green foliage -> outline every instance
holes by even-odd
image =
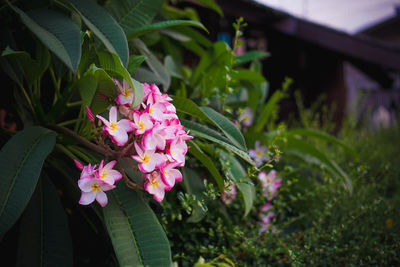
[[[107,228],[114,246],[120,265],[127,266],[170,266],[172,265],[168,239],[167,239],[163,230],[152,210],[137,192],[132,191],[121,184],[115,190],[115,194],[110,200],[111,205],[107,205],[104,209],[105,220]]]
[[[17,220],[25,208],[34,190],[42,169],[43,163],[46,158],[53,148],[55,143],[55,137],[54,133],[41,127],[32,127],[20,132],[11,138],[1,150],[0,155],[0,181],[1,185],[0,194],[0,235],[4,235]]]

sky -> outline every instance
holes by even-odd
[[[360,31],[395,15],[395,8],[397,5],[400,9],[400,0],[255,0],[255,1],[263,4],[283,11],[304,19],[336,29],[350,34],[354,34]]]

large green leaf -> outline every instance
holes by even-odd
[[[0,236],[2,236],[16,221],[22,213],[34,190],[41,171],[44,160],[52,150],[55,144],[55,134],[50,130],[40,127],[33,127],[19,132],[8,141],[0,151]]]
[[[164,0],[115,0],[109,2],[106,6],[106,8],[114,17],[117,21],[122,27],[127,35],[128,35],[137,28],[142,27],[149,24],[154,18],[158,12],[160,12]]]
[[[123,65],[121,61],[117,55],[113,53],[105,52],[99,52],[98,55],[100,63],[100,67],[107,71],[111,72],[120,76],[124,78],[129,84],[133,90],[134,94],[134,99],[131,106],[132,108],[139,106],[142,102],[144,95],[144,90],[143,85],[131,77],[130,73],[127,70]]]
[[[307,162],[323,168],[327,170],[331,174],[335,177],[343,180],[343,184],[348,191],[352,193],[352,183],[347,174],[338,166],[336,162],[331,159],[325,154],[309,143],[290,135],[286,137],[287,142],[285,152],[293,155]]]
[[[221,191],[224,189],[224,182],[222,177],[218,170],[215,166],[213,160],[203,152],[195,142],[188,140],[188,145],[190,146],[189,153],[190,153],[200,161],[203,165],[203,166],[207,168],[214,178],[218,186]]]
[[[219,153],[221,163],[226,165],[225,171],[226,175],[235,181],[240,193],[241,193],[244,204],[245,209],[244,216],[246,216],[250,211],[252,207],[255,196],[255,192],[254,185],[248,177],[248,175],[246,171],[241,164],[233,155],[229,155],[224,152]]]
[[[132,55],[129,57],[129,61],[127,69],[130,74],[133,75],[135,72],[145,60],[146,58],[145,56],[141,55]]]
[[[228,138],[228,139],[232,141],[232,143],[242,150],[247,151],[246,143],[242,134],[238,129],[232,122],[222,115],[213,109],[209,107],[201,107],[201,109]]]
[[[313,137],[311,138],[316,138],[341,146],[347,153],[355,155],[357,154],[354,149],[349,146],[339,139],[329,134],[322,131],[316,129],[306,128],[297,128],[295,129],[291,129],[286,132],[288,134],[304,136]]]
[[[23,23],[42,41],[44,45],[58,57],[68,68],[74,72],[77,70],[81,55],[81,46],[80,31],[78,27],[70,18],[63,14],[52,10],[44,9],[38,9],[30,11],[26,13],[21,10],[17,7],[11,5],[12,9],[17,13],[18,13]]]
[[[168,240],[164,231],[156,216],[148,205],[137,192],[129,189],[121,181],[113,191],[114,194],[109,194],[109,203],[103,210],[104,212],[105,222],[119,262],[120,266],[158,266],[163,267],[172,265],[171,253]]]
[[[103,43],[108,50],[112,52],[117,54],[120,58],[125,67],[127,66],[128,60],[128,45],[126,37],[124,32],[120,25],[116,21],[105,9],[100,6],[93,0],[68,0],[73,7],[79,14],[82,18],[85,23],[88,27]]]
[[[154,24],[146,25],[134,29],[129,33],[128,38],[130,39],[149,32],[154,30],[172,27],[179,26],[192,26],[200,28],[206,31],[207,33],[207,30],[202,23],[198,22],[199,21],[187,20],[170,20],[166,21],[162,21],[153,23]]]
[[[108,100],[98,96],[101,95],[107,97],[105,98],[114,99],[116,98],[118,92],[114,83],[109,75],[102,69],[98,68],[94,65],[92,65],[82,78],[78,81],[77,86],[79,89],[82,99],[82,106],[89,106],[94,114],[98,114],[102,112],[107,109],[110,104]]]
[[[229,140],[215,131],[211,129],[204,125],[189,121],[181,119],[182,124],[186,130],[190,130],[191,135],[208,140],[214,142],[231,151],[255,167],[254,161],[250,157],[248,153],[242,150],[231,144]]]
[[[197,204],[203,200],[204,198],[203,192],[205,191],[205,186],[198,174],[197,172],[192,169],[186,167],[182,169],[183,179],[183,180],[186,190],[188,193],[196,196]],[[193,209],[192,214],[188,219],[187,221],[192,223],[196,223],[202,220],[206,214],[206,213],[201,206],[197,205],[195,205]]]
[[[30,201],[22,217],[19,233],[19,245],[17,257],[17,266],[57,266],[64,267],[73,266],[73,262],[72,241],[69,232],[68,222],[66,214],[54,186],[46,176],[42,176]]]
[[[192,101],[192,100],[185,97],[173,96],[173,100],[171,103],[175,106],[177,111],[180,112],[187,114],[205,121],[214,124],[214,122],[201,110],[199,106]]]

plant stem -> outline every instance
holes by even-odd
[[[82,103],[82,101],[77,101],[75,102],[68,103],[66,104],[68,108],[69,107],[80,106]]]

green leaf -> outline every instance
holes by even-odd
[[[22,21],[43,43],[47,48],[51,51],[71,70],[75,73],[78,67],[81,55],[81,46],[80,31],[76,24],[68,17],[61,13],[52,10],[42,9],[33,10],[26,13],[16,7],[11,5],[12,9],[17,13],[18,13]]]
[[[218,170],[215,166],[213,162],[210,157],[207,156],[199,147],[195,142],[189,140],[188,142],[187,140],[189,147],[190,145],[189,153],[190,153],[195,157],[207,168],[214,178],[221,192],[223,191],[224,187],[224,183],[223,179]]]
[[[127,69],[130,74],[133,75],[135,72],[146,59],[146,57],[142,55],[132,55],[129,57],[129,61]]]
[[[204,200],[204,197],[203,192],[205,191],[205,187],[204,184],[199,176],[196,171],[193,170],[187,167],[183,168],[182,167],[183,180],[186,190],[188,193],[196,196],[196,200],[200,202]],[[203,208],[198,205],[195,205],[193,209],[192,214],[188,219],[187,222],[194,223],[196,223],[200,221],[205,217],[206,213],[203,209]]]
[[[229,155],[225,153],[221,152],[220,157],[221,164],[225,164],[226,168],[226,175],[235,181],[240,193],[241,193],[245,208],[244,217],[248,215],[252,207],[255,196],[255,192],[254,185],[248,177],[248,175],[246,171],[241,164],[233,155]]]
[[[173,100],[171,103],[175,106],[176,110],[185,114],[187,114],[210,123],[214,124],[214,122],[202,111],[198,105],[194,103],[191,99],[185,97],[173,96]]]
[[[111,13],[124,30],[128,37],[131,32],[138,28],[142,27],[149,24],[160,11],[164,0],[121,0],[117,1],[111,1],[106,5],[106,9]]]
[[[314,138],[317,138],[324,141],[330,142],[337,145],[342,147],[346,152],[353,155],[357,155],[356,151],[348,145],[339,139],[329,134],[322,131],[316,129],[306,128],[297,128],[295,129],[291,129],[286,131],[287,134],[295,135],[306,136]]]
[[[136,28],[131,31],[128,36],[129,39],[134,38],[146,33],[154,30],[172,27],[177,26],[191,26],[200,28],[207,32],[208,32],[206,28],[205,28],[203,24],[197,21],[189,20],[168,20],[166,21],[162,21]]]
[[[140,52],[142,54],[146,56],[146,62],[150,68],[156,75],[160,80],[162,82],[164,91],[167,91],[170,85],[171,79],[167,69],[147,47],[144,42],[137,38],[135,38],[132,42],[135,46]]]
[[[210,141],[214,142],[231,151],[255,167],[254,161],[250,157],[248,153],[242,150],[231,144],[229,140],[215,131],[211,129],[204,125],[185,120],[181,119],[181,122],[184,126],[186,130],[190,130],[190,134],[196,137],[203,138]]]
[[[116,53],[120,58],[124,66],[127,66],[128,60],[128,45],[126,37],[124,32],[120,25],[116,21],[105,9],[100,6],[93,0],[67,0],[72,6],[79,14],[87,26],[103,43],[107,49],[113,53]]]
[[[277,90],[271,97],[268,101],[264,106],[256,122],[255,129],[256,132],[261,132],[266,124],[270,118],[274,110],[276,110],[276,106],[281,99],[285,96],[282,92],[281,90]]]
[[[255,85],[260,84],[264,82],[266,82],[264,77],[259,73],[251,70],[245,69],[239,69],[241,70],[236,70],[232,72],[231,73],[232,80],[233,79],[240,81],[247,81],[252,84]]]
[[[257,59],[266,57],[270,55],[269,53],[261,51],[250,51],[240,56],[236,57],[236,65],[243,64]]]
[[[42,176],[30,201],[22,217],[19,232],[19,245],[17,257],[17,266],[56,266],[65,267],[73,265],[73,261],[72,240],[69,232],[68,219],[54,186],[46,176]]]
[[[34,190],[40,174],[44,161],[55,145],[55,135],[51,130],[36,126],[19,132],[10,139],[3,147],[0,152],[0,236],[2,236],[16,221],[22,213]]]
[[[110,106],[110,102],[106,99],[98,96],[102,95],[109,99],[113,99],[117,96],[118,92],[114,83],[109,75],[102,69],[98,68],[93,64],[80,80],[78,81],[77,86],[80,92],[82,100],[82,105],[83,107],[87,106],[90,107],[93,114],[99,114],[104,111]]]
[[[194,0],[194,2],[198,2],[213,10],[218,13],[221,17],[223,16],[223,12],[219,6],[219,5],[214,2],[216,1],[210,0]]]
[[[153,74],[155,73],[153,72],[147,68],[143,67],[139,67],[135,72],[133,75],[134,78],[139,81],[143,83],[147,83],[150,84],[154,83],[161,86],[162,82],[157,75]]]
[[[202,107],[200,108],[214,123],[226,136],[229,140],[231,140],[234,145],[241,149],[245,151],[247,151],[245,140],[242,134],[238,129],[232,122],[222,115],[213,109],[209,107]]]
[[[287,141],[286,146],[287,146],[286,153],[294,155],[301,159],[305,161],[313,164],[320,167],[323,167],[330,173],[335,177],[343,180],[343,184],[348,191],[352,193],[352,183],[347,174],[338,166],[336,162],[332,160],[325,154],[319,150],[314,146],[304,141],[293,136],[290,135],[286,137]]]
[[[133,90],[134,94],[134,99],[131,106],[133,108],[139,106],[142,102],[144,95],[144,89],[141,83],[137,82],[136,80],[132,78],[130,74],[122,64],[120,59],[116,54],[107,52],[99,52],[98,54],[100,65],[104,70],[109,71],[120,76],[126,80],[129,84]]]
[[[103,210],[104,212],[105,222],[109,234],[120,266],[158,266],[163,267],[172,265],[171,253],[168,240],[164,231],[156,216],[148,205],[137,192],[129,189],[121,181],[113,191],[114,194],[109,194],[109,203]]]

